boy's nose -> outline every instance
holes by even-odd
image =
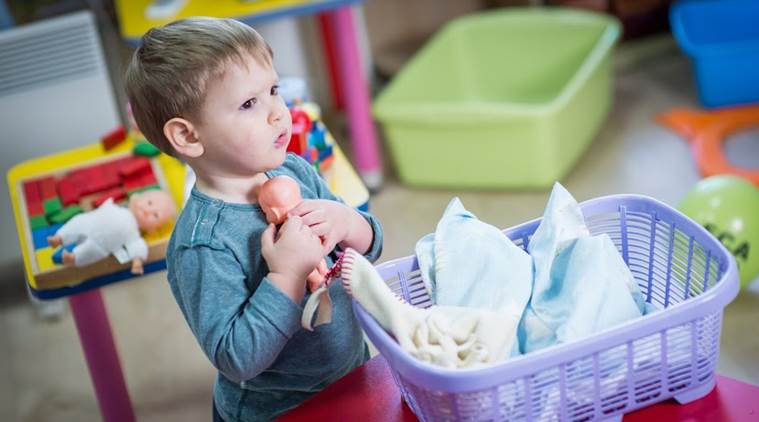
[[[272,110],[269,115],[269,123],[272,124],[280,121],[283,117],[283,107],[274,106]]]

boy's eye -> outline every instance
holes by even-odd
[[[244,102],[240,107],[240,109],[244,110],[252,108],[257,102],[257,99],[255,98],[251,98]]]
[[[274,96],[278,95],[278,93],[279,85],[273,85],[271,89],[271,95]]]

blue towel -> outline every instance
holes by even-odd
[[[435,233],[427,235],[416,243],[416,254],[423,279],[435,304],[478,308],[496,311],[508,307],[524,310],[530,295],[532,280],[532,263],[528,254],[509,239],[501,230],[477,219],[475,215],[465,209],[458,198],[453,198],[450,202],[438,224]]]
[[[534,280],[532,294],[521,321],[518,333],[521,353],[528,353],[554,344],[572,341],[641,316],[646,310],[646,305],[631,273],[612,242],[608,235],[590,236],[578,204],[565,188],[556,183],[550,197],[541,223],[531,239],[528,248],[534,264]]]

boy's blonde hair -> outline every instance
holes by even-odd
[[[211,79],[221,77],[230,62],[243,63],[247,53],[263,65],[272,65],[273,53],[269,45],[252,27],[235,20],[200,17],[177,20],[162,27],[150,29],[142,38],[142,44],[134,53],[125,75],[125,88],[136,123],[148,140],[166,154],[177,156],[163,132],[164,123],[175,117],[198,119],[200,109],[204,101],[208,83]]]

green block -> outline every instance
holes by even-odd
[[[35,215],[37,216],[32,216],[30,219],[30,225],[32,230],[39,229],[37,228],[47,227],[49,224],[44,215]]]
[[[46,216],[49,216],[58,212],[63,209],[62,203],[58,197],[46,200],[45,200],[43,204],[44,211]]]
[[[153,189],[159,190],[161,189],[160,185],[155,184],[157,185],[151,185],[139,188],[128,192],[128,196],[130,197],[135,194],[149,190],[155,190]]]
[[[133,154],[138,155],[150,157],[160,154],[160,150],[152,144],[146,142],[144,143],[138,143],[133,149]]]
[[[58,212],[54,214],[50,217],[50,221],[55,224],[61,224],[66,222],[74,216],[78,214],[83,212],[82,208],[77,205],[71,205]]]

